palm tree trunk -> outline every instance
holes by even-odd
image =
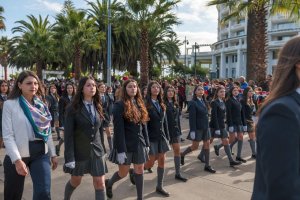
[[[251,10],[248,14],[247,37],[247,80],[255,80],[258,85],[264,81],[266,76],[266,71],[267,49],[267,24],[266,17],[268,12],[264,5],[258,5],[255,10]]]
[[[36,67],[37,75],[40,80],[43,80],[42,71],[43,62],[42,61],[38,59],[36,62]]]
[[[148,57],[149,53],[149,45],[148,36],[148,32],[147,28],[142,28],[141,31],[141,47],[140,51],[141,61],[141,70],[140,68],[141,74],[141,85],[142,87],[148,84],[149,78],[149,61]]]
[[[75,69],[75,80],[79,80],[81,76],[81,53],[80,46],[78,45],[76,45],[75,50],[75,59],[74,63],[75,67],[74,65]]]
[[[5,65],[4,68],[4,78],[6,82],[8,78],[7,75],[8,75],[7,70],[7,65]]]

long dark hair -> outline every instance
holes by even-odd
[[[121,95],[121,99],[124,103],[124,118],[128,120],[137,123],[141,122],[145,124],[148,120],[149,122],[148,112],[144,104],[143,98],[141,94],[141,92],[136,81],[132,79],[130,79],[125,81],[122,87]],[[135,97],[134,98],[136,102],[139,109],[135,106],[131,100],[131,98],[128,94],[126,90],[127,85],[132,82],[135,83],[137,87],[137,93]]]
[[[226,88],[222,85],[220,85],[216,88],[213,99],[211,100],[213,101],[217,99],[218,99],[218,92],[222,89],[226,90],[224,89]],[[222,99],[225,100],[225,99],[226,98]]]
[[[156,84],[160,87],[160,91],[157,97],[157,99],[160,105],[164,112],[165,110],[166,112],[166,107],[164,103],[163,96],[163,90],[160,84],[156,81],[151,81],[148,85],[147,89],[146,102],[146,106],[147,108],[151,108],[153,107],[151,96],[151,89],[152,85]]]
[[[261,106],[258,112],[258,114],[269,104],[275,100],[281,97],[288,95],[294,91],[298,88],[300,84],[300,80],[297,76],[296,70],[296,66],[300,61],[300,37],[298,36],[288,41],[283,47],[280,52],[277,65],[274,72],[272,82],[277,84],[271,84],[270,93]]]
[[[201,87],[203,90],[204,92],[204,89],[202,85],[196,85],[193,91],[193,96],[192,100],[195,100],[193,101],[197,100],[197,95],[195,93],[198,88]],[[203,93],[202,98],[203,101],[206,105],[208,109],[209,105],[207,101],[206,100],[206,95],[204,94]]]
[[[232,93],[234,89],[239,89],[237,90],[241,89],[237,86],[232,86],[234,87],[231,87],[228,94],[227,99],[228,101],[228,99],[233,97],[233,94]]]
[[[4,83],[8,84],[7,85],[7,89],[8,87],[6,94],[7,95],[9,95],[9,85],[8,81],[4,80],[0,80],[0,86]],[[1,90],[0,92],[1,94]]]
[[[62,96],[67,97],[68,97],[67,87],[70,86],[72,86],[73,90],[72,95],[73,98],[75,95],[75,91],[76,93],[75,88],[75,87],[73,83],[70,82],[65,85],[65,90],[63,92]]]
[[[165,87],[164,92],[164,102],[167,103],[168,101],[167,93],[170,88],[173,89],[174,93],[174,97],[172,99],[173,103],[176,108],[180,107],[179,106],[176,96],[175,88],[171,85],[169,85]]]
[[[12,90],[9,95],[8,99],[15,99],[21,96],[22,94],[22,92],[18,85],[19,83],[22,84],[25,79],[30,76],[34,78],[35,78],[38,83],[38,89],[36,93],[37,98],[38,97],[45,102],[44,95],[45,97],[45,95],[42,89],[43,86],[40,81],[38,77],[34,72],[30,71],[24,71],[20,73],[16,81]]]
[[[71,104],[71,105],[74,109],[75,112],[77,112],[82,108],[83,104],[84,97],[83,94],[83,90],[85,83],[86,85],[87,80],[93,80],[95,83],[96,88],[96,92],[94,96],[93,97],[93,103],[97,111],[101,118],[103,118],[103,116],[101,104],[100,98],[99,91],[96,85],[96,83],[93,77],[92,76],[88,76],[80,79],[77,89],[77,91],[75,95]]]
[[[243,92],[243,101],[242,102],[247,105],[255,105],[254,104],[252,97],[250,100],[250,104],[248,102],[248,93],[251,89],[252,91],[252,87],[249,86],[245,88]]]

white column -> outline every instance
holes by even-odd
[[[242,74],[243,70],[241,69],[244,67],[242,63],[242,52],[240,48],[237,50],[237,56],[236,71],[236,77],[238,77],[242,75],[244,76],[246,74]]]
[[[225,78],[226,72],[225,56],[225,53],[223,52],[221,52],[220,67],[220,78]]]
[[[214,72],[216,71],[216,56],[214,55],[212,55],[212,62],[211,67],[211,71]]]

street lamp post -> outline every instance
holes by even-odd
[[[108,0],[108,23],[109,21],[108,25],[107,38],[107,82],[108,86],[111,86],[111,0]]]
[[[199,46],[195,41],[194,52],[195,59],[194,62],[194,75],[196,79],[196,62],[197,58],[196,55],[197,57],[196,53],[196,49],[200,47]]]
[[[186,57],[187,52],[186,45],[190,44],[188,43],[190,42],[186,39],[186,35],[185,37],[185,40],[183,41],[185,45],[185,58],[184,63],[185,61],[185,66],[187,66],[187,55]]]

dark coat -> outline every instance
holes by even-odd
[[[208,110],[205,104],[204,106],[198,99],[194,99],[189,102],[188,110],[189,112],[189,118],[190,132],[200,130],[204,130],[208,129],[209,122],[208,121]]]
[[[99,129],[101,125],[102,121],[97,112],[95,125],[92,121],[89,115],[88,111],[83,103],[82,104],[80,110],[76,112],[73,107],[70,106],[67,108],[64,127],[65,156],[64,154],[66,164],[67,163],[73,161],[82,161],[90,159],[91,150],[93,149],[96,155],[100,156],[104,155],[104,151],[101,142]]]
[[[225,102],[221,102],[219,99],[217,99],[211,102],[211,113],[210,128],[213,128],[215,130],[220,130],[225,128],[226,110]]]
[[[147,129],[146,125],[145,125],[141,123],[135,123],[124,119],[124,105],[123,101],[119,101],[114,104],[113,111],[113,115],[114,135],[113,139],[114,144],[114,148],[116,148],[118,153],[129,152],[137,152],[138,150],[138,146],[139,142],[142,142],[146,147],[150,146]]]
[[[106,94],[103,96],[105,97],[105,101],[103,102],[101,97],[100,96],[101,104],[105,120],[108,125],[110,122],[110,112],[111,104],[113,104],[113,102],[112,102],[110,97]]]
[[[0,131],[2,134],[2,114],[4,101],[5,101],[1,95],[0,96]]]
[[[167,102],[166,105],[166,111],[168,124],[168,128],[170,136],[170,138],[175,138],[181,135],[181,130],[179,114],[180,113],[179,108],[180,107],[175,107],[173,103]]]
[[[57,120],[58,114],[58,100],[54,97],[51,95],[47,95],[46,98],[48,104],[49,112],[51,113],[52,119],[53,120]]]
[[[232,97],[228,99],[225,104],[226,104],[226,119],[228,127],[235,126],[233,125],[237,126],[242,125],[240,126],[245,126],[246,124],[244,117],[244,115],[241,103],[237,100]]]
[[[148,131],[149,139],[151,142],[155,142],[159,141],[163,137],[168,140],[170,140],[170,136],[169,134],[167,117],[166,112],[161,109],[161,111],[160,113],[151,101],[151,106],[147,108],[150,120],[147,125]]]
[[[66,96],[62,96],[59,101],[59,107],[58,105],[59,111],[59,126],[62,127],[64,126],[64,122],[66,110],[66,107],[70,104],[71,100]]]
[[[255,105],[252,106],[247,104],[245,100],[241,100],[242,108],[244,116],[244,119],[247,121],[253,121],[252,118],[254,111],[254,109]]]
[[[252,200],[296,200],[300,199],[300,119],[300,96],[296,91],[290,95],[278,99],[266,106],[260,115],[257,127],[257,147],[256,170]]]

